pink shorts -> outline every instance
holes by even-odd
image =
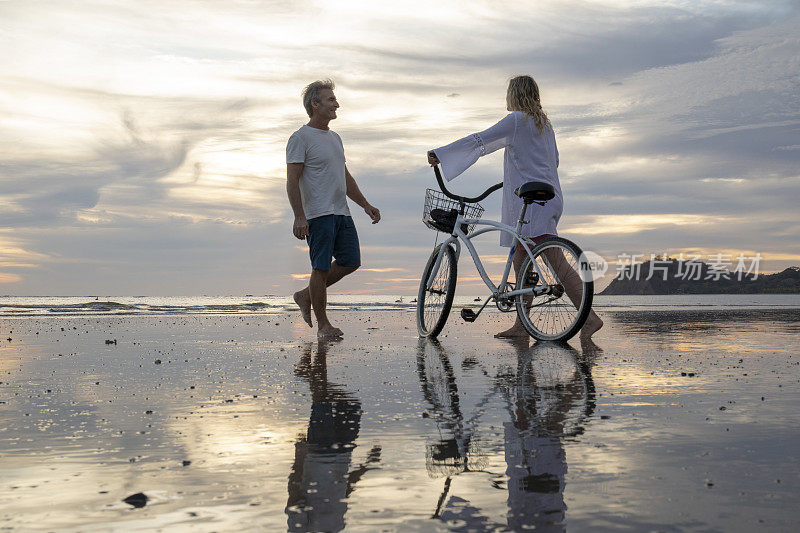
[[[534,237],[530,238],[532,239],[534,243],[538,244],[547,238],[556,237],[556,235],[550,234],[544,234]]]

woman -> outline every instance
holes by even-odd
[[[547,182],[554,187],[555,197],[543,206],[534,203],[529,206],[530,223],[523,226],[522,233],[538,243],[545,238],[557,235],[556,227],[561,215],[563,206],[562,195],[557,173],[559,158],[552,126],[541,105],[538,85],[532,77],[526,75],[512,78],[509,82],[506,99],[508,115],[487,130],[467,136],[448,145],[428,152],[428,162],[432,165],[441,164],[444,177],[449,181],[456,177],[473,164],[482,156],[504,148],[504,177],[502,211],[502,222],[513,227],[522,207],[522,200],[513,193],[515,189],[529,181]],[[580,280],[571,268],[571,272],[559,273],[570,297],[580,296]],[[581,336],[588,337],[601,328],[604,323],[592,310],[581,332]],[[495,335],[499,337],[529,336],[518,317],[512,328]],[[513,263],[516,271],[520,269],[526,254],[522,247],[516,247]],[[513,246],[512,237],[507,233],[501,232],[500,245],[507,247]]]

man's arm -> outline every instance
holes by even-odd
[[[378,223],[381,218],[380,211],[369,203],[362,194],[356,182],[350,173],[345,165],[346,189],[346,195],[366,211],[372,220],[373,224]]]
[[[308,223],[305,216],[302,204],[302,199],[299,184],[304,165],[303,163],[287,163],[287,193],[292,210],[294,214],[293,233],[296,238],[303,240],[309,233]]]

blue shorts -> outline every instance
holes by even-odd
[[[337,264],[344,267],[360,267],[360,247],[357,232],[352,217],[332,214],[313,218],[308,220],[309,228],[309,234],[307,238],[312,267],[313,269],[326,271],[330,270],[332,258],[336,259]]]

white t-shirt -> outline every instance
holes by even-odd
[[[310,219],[330,214],[350,216],[346,194],[345,159],[342,141],[337,133],[331,130],[323,130],[304,125],[289,137],[286,150],[287,163],[303,163],[304,167],[299,183],[303,207],[306,218]]]

